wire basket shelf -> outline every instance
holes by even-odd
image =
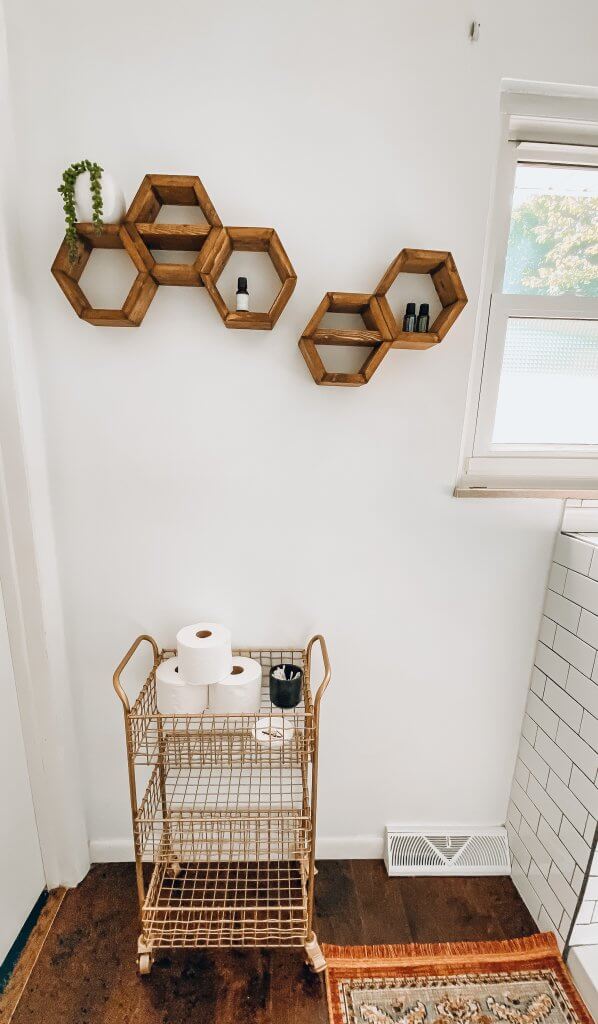
[[[220,770],[211,765],[201,769],[167,768],[162,776],[159,765],[154,769],[134,823],[136,854],[146,860],[172,862],[231,860],[251,861],[295,859],[309,854],[310,822],[307,776],[300,768],[281,765],[276,768],[261,766],[248,771],[225,767]]]
[[[143,934],[151,936],[152,948],[212,946],[217,947],[250,946],[301,946],[305,945],[308,923],[308,910],[305,892],[306,872],[302,861],[253,862],[249,861],[211,862],[182,865],[179,876],[173,877],[164,863],[155,867],[141,915]]]
[[[199,714],[185,715],[162,715],[157,710],[155,671],[154,667],[128,715],[131,738],[131,751],[136,764],[152,765],[161,755],[167,764],[193,766],[198,764],[297,763],[314,751],[313,708],[308,676],[305,670],[305,652],[300,650],[238,649],[233,654],[252,658],[262,664],[262,684],[260,708],[258,712],[235,715],[210,713],[209,709]],[[304,670],[302,700],[295,709],[283,710],[272,705],[269,693],[269,673],[272,666],[282,662],[296,665]],[[257,724],[263,718],[278,718],[282,716],[292,741],[280,746],[259,744],[254,737]],[[175,652],[162,651],[160,662]]]

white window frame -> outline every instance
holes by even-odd
[[[519,162],[530,162],[598,166],[598,99],[507,93],[502,98],[501,140],[487,244],[462,452],[460,477],[455,493],[462,496],[513,491],[549,496],[598,498],[598,445],[559,446],[497,445],[492,440],[508,317],[570,318],[598,320],[598,298],[564,295],[559,297],[509,294],[502,293],[516,169]]]

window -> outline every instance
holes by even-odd
[[[488,276],[482,299],[477,367],[474,367],[463,471],[463,485],[476,488],[507,486],[582,492],[598,489],[598,121],[581,121],[578,111],[572,120],[546,115],[550,110],[550,97],[509,97],[511,107],[541,101],[542,116],[515,116],[509,110],[503,115],[504,141],[500,157],[487,262]],[[598,103],[590,103],[590,112],[598,116]]]

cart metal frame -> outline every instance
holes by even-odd
[[[261,708],[257,714],[215,715],[208,710],[198,715],[162,715],[157,710],[155,676],[157,665],[177,652],[161,648],[149,634],[136,639],[114,672],[113,686],[123,706],[141,932],[138,943],[137,961],[140,974],[149,974],[157,949],[302,946],[311,970],[321,972],[326,965],[313,929],[320,702],[332,676],[325,639],[319,634],[312,637],[304,649],[283,647],[244,649],[234,652],[260,660],[263,672]],[[304,669],[302,700],[296,709],[282,711],[271,704],[269,696],[269,669],[279,662],[292,662]],[[153,666],[132,707],[121,680],[122,673],[142,643],[151,646]],[[313,648],[319,645],[325,674],[312,701],[310,682]],[[151,767],[151,774],[139,800],[137,767]],[[146,888],[143,863],[153,863],[151,879]],[[280,716],[284,718],[284,735],[280,730]]]

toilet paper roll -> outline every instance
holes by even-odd
[[[192,685],[183,680],[180,671],[178,657],[172,657],[161,663],[156,670],[156,692],[158,712],[165,715],[199,714],[208,708],[208,686]]]
[[[261,695],[262,665],[257,661],[246,657],[236,656],[232,659],[233,663],[231,672],[225,679],[209,687],[209,712],[216,714],[257,713],[260,707]]]
[[[231,635],[229,630],[221,624],[202,622],[181,628],[177,634],[177,644],[180,672],[185,682],[195,685],[209,685],[223,680],[231,673],[232,665]]]

